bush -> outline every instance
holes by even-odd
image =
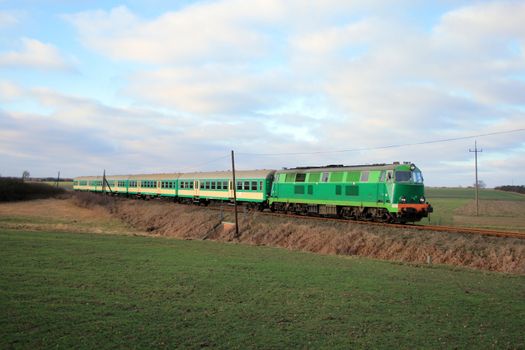
[[[79,207],[86,208],[91,208],[95,206],[109,206],[114,200],[100,194],[88,192],[75,192],[73,199],[74,204]]]
[[[31,183],[23,182],[22,180],[13,178],[0,178],[0,202],[14,201],[38,199],[53,197],[65,193],[64,188],[58,188],[42,183]]]
[[[525,186],[515,186],[505,185],[507,186],[503,186],[495,187],[496,190],[498,190],[510,192],[514,192],[518,193],[525,194]]]

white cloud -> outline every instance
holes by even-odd
[[[262,56],[267,48],[267,36],[254,28],[259,24],[271,22],[281,17],[279,1],[265,0],[252,1],[232,0],[213,3],[206,2],[188,6],[177,12],[168,12],[152,20],[139,18],[125,7],[117,7],[108,12],[102,11],[80,13],[66,17],[77,29],[84,44],[93,49],[116,60],[127,60],[152,63],[187,62],[197,60],[208,59],[212,56],[214,60],[236,60]]]
[[[16,99],[22,96],[23,92],[21,88],[16,84],[12,82],[8,81],[1,81],[0,79],[0,101],[11,101]]]
[[[21,41],[22,48],[18,51],[12,51],[0,53],[0,67],[19,67],[49,70],[62,70],[71,68],[62,56],[57,48],[51,44],[47,44],[35,39],[27,38],[23,38]]]
[[[137,99],[169,107],[185,113],[198,113],[210,115],[232,113],[253,112],[272,105],[279,104],[279,93],[285,94],[286,80],[286,74],[275,70],[265,71],[255,71],[239,67],[211,65],[213,66],[174,68],[164,68],[152,71],[138,73],[130,79],[126,92]]]
[[[17,15],[16,15],[12,12],[0,11],[0,28],[5,27],[12,26],[18,23],[19,20]]]

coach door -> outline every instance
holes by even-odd
[[[233,198],[233,182],[232,180],[228,180],[228,196],[229,198]]]
[[[199,197],[200,195],[200,182],[201,181],[197,180],[192,181],[194,182],[194,190],[193,192],[195,197]]]
[[[386,171],[381,171],[379,180],[377,183],[377,202],[380,206],[381,205],[385,203],[385,198],[386,182],[385,184],[386,178]]]

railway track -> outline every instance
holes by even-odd
[[[362,225],[392,227],[412,230],[440,232],[466,234],[489,236],[512,238],[525,239],[525,232],[503,231],[465,227],[428,225],[403,224],[381,223],[380,222],[364,221],[327,217],[301,215],[264,211],[260,214],[280,217],[306,219],[310,220],[327,221],[349,223]],[[216,210],[223,210],[233,212],[233,208],[229,206],[217,207],[210,206],[209,209]]]

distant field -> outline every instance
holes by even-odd
[[[425,190],[426,194],[429,199],[440,198],[447,198],[464,199],[473,200],[475,197],[475,188],[448,188],[430,187],[426,187]],[[479,200],[496,200],[519,201],[525,201],[525,195],[516,193],[501,191],[490,189],[479,189]]]
[[[233,349],[254,348],[321,348],[338,349],[361,348],[524,348],[525,310],[525,277],[442,267],[410,266],[366,259],[323,256],[280,249],[201,241],[188,241],[157,238],[40,232],[4,231],[0,232],[2,247],[0,266],[0,348],[205,348]]]
[[[519,231],[525,231],[525,195],[515,193],[485,189],[481,189],[479,193],[480,203],[479,212],[479,216],[476,216],[475,202],[475,190],[471,188],[437,188],[427,187],[425,191],[427,199],[434,208],[434,213],[430,214],[430,223],[441,225],[451,225]],[[420,223],[427,224],[429,220],[425,219]]]
[[[59,182],[57,186],[63,188],[67,190],[72,190],[73,188],[73,182],[71,181],[68,182],[64,181],[65,182]],[[52,186],[56,186],[56,182],[51,182],[45,181],[41,183],[44,183]]]

